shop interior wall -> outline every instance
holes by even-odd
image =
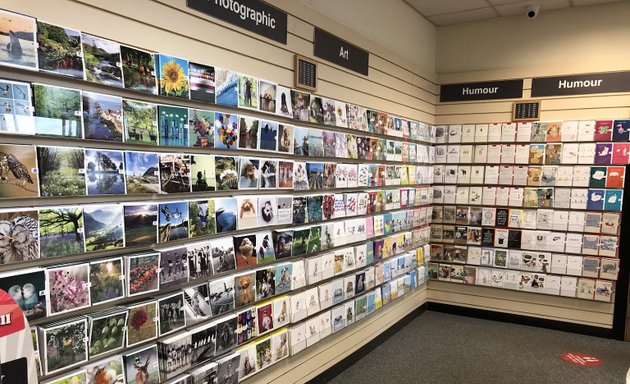
[[[439,27],[437,35],[437,71],[439,84],[521,78],[525,78],[523,99],[531,97],[531,79],[535,77],[586,73],[630,70],[630,51],[627,46],[630,39],[630,24],[626,21],[630,12],[630,1],[603,5],[581,7],[541,13],[536,19],[530,20],[524,14],[515,16],[459,25]],[[612,327],[614,305],[605,303],[472,286],[465,286],[431,281],[429,285],[429,297],[430,301],[545,318],[606,328]],[[630,118],[630,93],[543,98],[541,120],[546,121],[616,118]],[[436,108],[436,124],[450,124],[485,123],[510,121],[512,101],[441,103]]]
[[[369,76],[365,77],[335,65],[321,62],[319,66],[319,90],[318,94],[433,124],[435,109],[435,98],[438,91],[432,58],[424,65],[402,57],[318,12],[306,4],[290,0],[273,0],[268,2],[288,12],[288,45],[279,44],[229,24],[186,8],[186,0],[53,0],[39,1],[3,0],[0,7],[32,16],[44,21],[76,29],[133,46],[186,58],[192,61],[231,69],[291,87],[293,83],[294,53],[312,57],[313,49],[313,26],[316,25],[371,52]],[[331,336],[317,345],[268,369],[248,381],[254,382],[302,382],[314,377],[368,342],[391,325],[426,302],[426,290],[420,289],[348,329]],[[10,70],[2,71],[1,76],[14,76],[21,80],[37,81],[64,86],[64,80],[35,73],[14,73]],[[431,34],[414,48],[431,58],[435,57],[435,31],[431,25]],[[394,24],[396,15],[392,13],[390,22]],[[92,88],[88,85],[80,85],[88,90]]]

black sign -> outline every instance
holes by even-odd
[[[369,53],[362,49],[318,28],[315,28],[314,37],[314,55],[331,62],[367,76],[369,63]]]
[[[512,121],[518,122],[529,121],[538,121],[540,118],[540,101],[533,101],[531,102],[514,102],[513,109]]]
[[[224,21],[238,26],[268,38],[284,44],[287,44],[287,15],[286,13],[259,0],[187,0],[187,6],[193,9]]]
[[[485,82],[450,84],[440,86],[440,102],[460,101],[481,100],[507,99],[522,98],[523,82],[522,78],[515,80],[493,81]]]
[[[597,73],[582,75],[563,76],[536,78],[532,79],[532,97],[547,96],[579,95],[584,94],[610,93],[617,92],[630,92],[630,72],[603,73]]]

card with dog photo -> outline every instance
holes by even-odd
[[[265,231],[256,233],[256,244],[257,248],[256,252],[257,258],[257,264],[263,264],[268,263],[275,260],[275,252],[272,240],[272,235],[270,231]]]
[[[294,153],[294,131],[295,127],[291,125],[283,124],[279,124],[278,141],[278,149],[277,147],[278,152],[292,154]]]
[[[278,85],[264,80],[259,80],[258,84],[259,96],[259,109],[264,112],[276,113],[277,93],[277,89]],[[285,106],[286,104],[286,94],[285,96]]]
[[[294,189],[293,181],[294,183],[293,177],[293,173],[294,165],[292,161],[288,160],[278,160],[278,188],[283,189]]]
[[[254,158],[240,157],[240,170],[239,185],[239,189],[243,190],[252,189],[258,189],[259,185],[260,173],[260,160]]]
[[[239,128],[240,132],[239,136],[240,136],[238,148],[241,149],[257,149],[258,147],[259,124],[259,120],[255,118],[246,116],[241,116],[240,121]]]
[[[233,236],[234,244],[236,263],[237,269],[249,267],[253,266],[257,264],[256,245],[256,235],[252,234],[253,235],[237,236]]]
[[[260,170],[260,189],[276,189],[278,186],[277,179],[278,181],[278,160],[272,159],[261,159]]]
[[[244,74],[239,74],[238,79],[238,108],[258,109],[259,102],[258,97],[258,79]]]
[[[256,196],[239,196],[237,199],[238,219],[237,221],[238,225],[238,229],[244,229],[253,228],[257,226],[258,219],[257,214],[257,200]]]
[[[249,273],[238,275],[234,277],[235,299],[235,308],[238,308],[253,304],[256,300],[256,272],[249,272]]]
[[[275,225],[277,222],[277,196],[259,196],[258,199],[258,225],[262,226]]]

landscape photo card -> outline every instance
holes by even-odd
[[[110,259],[102,260],[90,263],[90,293],[92,305],[111,301],[125,296],[125,289],[124,282],[125,274],[122,272],[124,267],[122,258],[119,257]]]
[[[35,133],[39,135],[69,137],[82,138],[83,133],[82,124],[82,99],[80,90],[40,84],[33,84],[33,102],[35,121]]]
[[[125,178],[127,194],[146,193],[160,193],[159,171],[160,167],[160,159],[158,154],[146,152],[125,151]]]
[[[43,258],[62,256],[81,253],[85,251],[84,238],[84,232],[83,209],[80,207],[52,207],[39,210],[40,255]]]
[[[123,153],[120,151],[116,151],[92,149],[85,149],[85,170],[87,186],[87,195],[125,194],[126,188]]]
[[[124,248],[124,233],[123,210],[122,205],[116,204],[104,204],[102,205],[88,205],[83,208],[83,216],[85,231],[85,251],[94,251],[104,249]]]
[[[84,77],[83,70],[81,35],[80,31],[38,21],[37,24],[37,57],[40,70],[74,78],[81,79]]]
[[[116,42],[98,37],[82,33],[81,37],[83,52],[83,58],[85,70],[85,80],[110,86],[119,87],[123,87],[120,50],[120,45]]]
[[[123,113],[122,98],[103,94],[84,91],[82,94],[83,106],[83,118],[84,138],[87,139],[123,142]]]
[[[125,142],[149,145],[158,145],[158,139],[159,135],[158,128],[158,114],[157,105],[140,101],[123,99],[122,103],[123,117],[123,122],[125,134]]]
[[[38,168],[40,187],[40,194],[42,197],[63,196],[81,196],[86,194],[85,159],[84,150],[79,148],[37,146],[37,154]]]
[[[120,47],[122,63],[123,84],[126,89],[132,90],[149,94],[158,94],[156,74],[156,63],[155,54],[142,50],[122,45]]]

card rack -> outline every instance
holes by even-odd
[[[434,205],[431,229],[431,261],[428,266],[430,278],[435,280],[516,290],[607,302],[614,301],[615,284],[619,273],[619,238],[626,166],[628,159],[630,120],[613,120],[480,124],[456,125],[437,127],[433,201]]]
[[[112,370],[120,381],[144,370],[157,382],[179,383],[215,372],[221,378],[246,378],[304,348],[298,334],[308,326],[307,347],[362,318],[424,282],[431,213],[431,142],[436,130],[426,124],[278,85],[255,77],[126,46],[9,12],[0,11],[33,26],[33,33],[46,34],[53,29],[83,39],[83,59],[74,56],[52,65],[46,57],[46,39],[40,37],[40,62],[0,62],[1,91],[12,107],[3,109],[2,160],[11,168],[3,171],[0,198],[2,223],[22,232],[30,242],[4,255],[0,267],[0,286],[14,296],[31,322],[40,378],[48,383],[92,380],[100,370]],[[344,291],[329,303],[325,292],[341,283]],[[59,71],[59,65],[74,66],[81,62],[81,72]],[[94,56],[113,65],[94,70]],[[311,145],[294,148],[299,133]],[[157,82],[137,82],[136,73]],[[141,56],[141,65],[129,64]]]

